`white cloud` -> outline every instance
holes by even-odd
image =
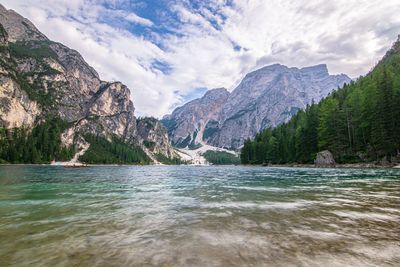
[[[125,10],[110,10],[102,8],[103,9],[102,12],[104,16],[104,13],[108,13],[109,16],[112,16],[121,18],[127,21],[146,26],[150,27],[153,26],[153,22],[149,20],[139,16],[134,13],[123,11]]]
[[[127,16],[125,16],[125,19],[130,21],[133,22],[141,24],[147,26],[152,26],[153,24],[150,20],[140,17],[133,13],[129,13],[131,14],[127,14]]]
[[[168,12],[160,12],[160,16],[165,16],[163,27],[168,28],[169,33],[152,32],[151,38],[129,32],[129,27],[118,26],[101,20],[105,15],[152,29],[162,26],[131,12],[121,9],[122,4],[134,5],[135,1],[115,0],[106,2],[114,8],[105,8],[100,1],[84,0],[0,0],[8,8],[12,8],[28,18],[43,32],[50,38],[79,51],[84,57],[99,73],[103,80],[119,80],[131,87],[133,100],[139,115],[151,115],[159,117],[171,111],[184,97],[200,87],[212,88],[225,86],[230,89],[248,72],[264,65],[280,63],[290,66],[302,67],[315,64],[326,63],[332,73],[345,73],[352,77],[367,73],[390,46],[400,32],[400,6],[397,0],[380,1],[376,0],[295,1],[287,0],[238,0],[229,5],[222,0],[200,1],[195,10],[190,3],[194,1],[173,1]],[[168,71],[163,72],[155,67],[154,62],[161,62],[168,65]],[[172,12],[179,18],[179,24],[167,17]]]

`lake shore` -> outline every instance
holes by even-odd
[[[392,169],[390,168],[400,169],[400,165],[394,164],[389,164],[385,165],[369,163],[349,163],[347,164],[337,164],[330,166],[317,166],[314,164],[276,164],[264,165],[260,165],[258,166],[271,167],[284,167],[305,168],[331,168],[346,169],[350,169],[354,168],[359,169]]]
[[[387,165],[380,165],[369,163],[354,163],[350,164],[337,164],[333,166],[317,166],[314,164],[273,164],[265,165],[261,164],[249,165],[208,165],[188,164],[184,166],[245,166],[249,167],[253,166],[258,167],[267,167],[280,168],[278,167],[287,168],[308,168],[329,169],[333,168],[342,169],[400,169],[400,165],[393,164]],[[155,164],[150,164],[146,165],[138,164],[137,165],[133,164],[88,164],[84,166],[91,167],[115,167],[138,166],[169,166],[171,165]],[[66,165],[57,165],[49,163],[47,164],[43,163],[43,164],[18,163],[15,164],[7,163],[2,163],[0,166],[50,166],[63,167]],[[177,166],[182,166],[180,165],[174,165]]]

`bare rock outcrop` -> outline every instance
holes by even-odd
[[[326,150],[325,150],[318,153],[317,154],[314,163],[316,167],[334,167],[336,164],[333,155],[330,151]]]
[[[162,125],[160,121],[154,118],[150,118],[146,117],[147,118],[142,118],[138,119],[137,128],[138,135],[142,141],[142,145],[144,146],[155,155],[160,154],[168,156],[170,158],[178,157],[175,151],[170,143],[168,135],[166,128]]]
[[[218,88],[207,91],[203,97],[189,102],[173,111],[172,115],[167,115],[160,121],[167,127],[169,135],[173,144],[179,148],[194,147],[200,143],[195,141],[197,138],[204,139],[203,137],[207,137],[208,132],[203,132],[207,125],[218,124],[221,111],[229,96],[229,92],[224,88]]]

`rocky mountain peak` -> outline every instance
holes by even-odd
[[[236,149],[241,147],[247,138],[251,138],[262,129],[276,126],[287,121],[302,108],[314,101],[318,101],[329,94],[333,90],[350,81],[350,78],[345,75],[330,75],[326,64],[322,64],[303,68],[289,67],[279,64],[273,64],[251,72],[245,76],[241,82],[231,93],[221,90],[222,94],[218,101],[211,101],[209,97],[215,89],[209,91],[201,98],[192,101],[176,110],[165,121],[170,135],[175,144],[183,146],[190,145],[194,147],[203,142],[213,146],[231,149]],[[196,126],[190,129],[190,125]]]
[[[217,88],[209,90],[205,93],[205,95],[200,99],[203,101],[207,101],[215,99],[229,95],[229,93],[226,88]]]
[[[243,81],[250,79],[252,79],[255,77],[261,77],[259,76],[270,74],[282,72],[288,70],[289,68],[281,64],[277,63],[275,64],[269,65],[253,71],[245,75],[245,76],[243,79]]]
[[[301,68],[289,68],[283,65],[277,64],[273,65],[264,67],[251,73],[246,76],[230,95],[221,112],[219,124],[212,129],[208,130],[214,133],[206,138],[207,143],[215,146],[236,149],[240,147],[247,138],[252,138],[257,132],[268,127],[274,127],[289,120],[299,110],[305,107],[313,101],[317,102],[327,95],[334,89],[350,81],[350,78],[344,75],[330,75],[325,64]]]
[[[116,137],[127,145],[139,146],[152,157],[151,153],[160,153],[167,157],[173,156],[173,152],[165,129],[158,121],[151,120],[152,123],[138,123],[134,114],[135,109],[131,97],[129,88],[120,82],[112,82],[102,81],[97,73],[84,59],[78,52],[63,45],[50,40],[37,30],[32,23],[15,12],[7,9],[0,5],[0,43],[3,47],[0,51],[0,128],[33,128],[48,119],[56,117],[69,125],[61,137],[62,145],[66,147],[77,146],[77,140],[84,145],[86,136],[90,135],[111,140]],[[146,149],[145,145],[146,141],[154,142],[154,151]]]
[[[8,10],[0,4],[0,22],[8,33],[8,39],[10,42],[23,41],[45,41],[49,39],[43,34],[27,19],[23,17],[17,13],[13,10]]]
[[[207,91],[203,97],[191,101],[182,106],[175,109],[171,115],[164,116],[162,122],[166,127],[172,142],[175,146],[182,148],[187,147],[196,147],[201,141],[203,137],[203,133],[204,129],[208,123],[218,121],[223,106],[230,94],[225,88],[215,88]]]
[[[326,64],[325,64],[314,65],[316,66],[305,67],[300,69],[301,72],[313,75],[320,76],[329,76],[329,73],[328,68]]]

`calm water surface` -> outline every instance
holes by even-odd
[[[84,169],[65,169],[61,167],[39,166],[0,166],[0,266],[400,266],[400,170],[366,170],[350,169],[344,170],[243,167],[148,166],[144,167],[96,167]]]

